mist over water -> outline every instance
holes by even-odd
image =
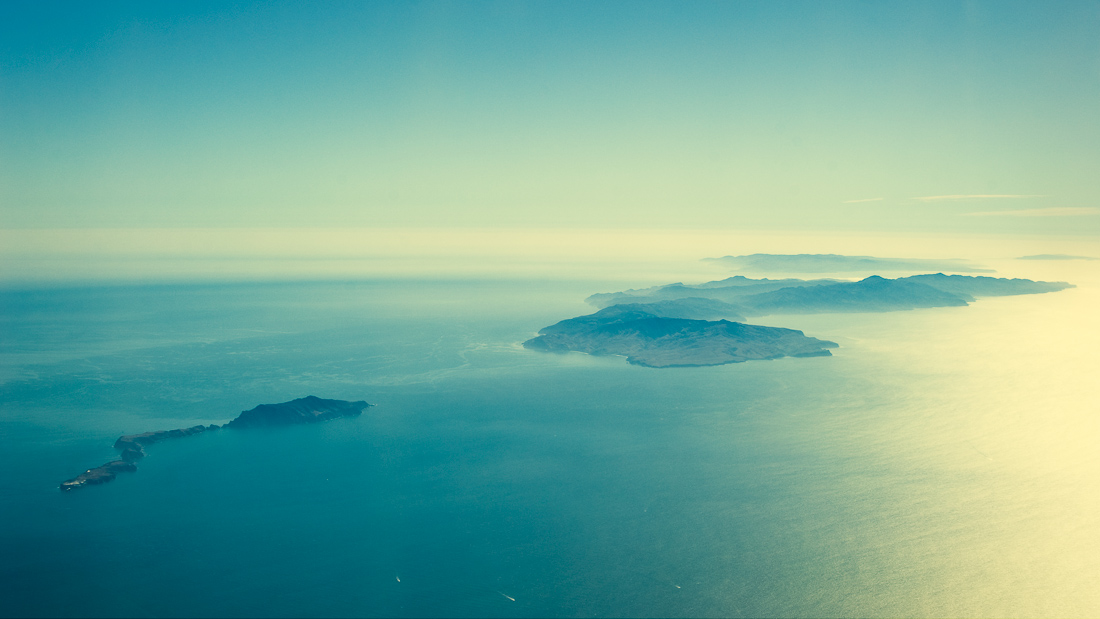
[[[732,274],[720,264],[702,262],[702,258],[759,253],[837,253],[894,258],[966,258],[980,265],[990,261],[1008,262],[1009,272],[1042,270],[1044,262],[1012,260],[1019,256],[1047,253],[1098,254],[1096,236],[968,235],[709,229],[440,228],[123,228],[0,230],[0,280],[21,287],[103,284],[399,279],[433,280],[490,278],[617,281],[627,286],[646,286],[679,280],[704,281]],[[855,277],[857,273],[845,272],[840,277]],[[830,275],[814,271],[814,277]]]
[[[480,257],[434,279],[420,270],[439,258],[368,278],[315,281],[201,281],[196,268],[140,275],[156,285],[127,284],[99,275],[61,286],[31,286],[10,273],[3,292],[0,362],[0,496],[0,615],[330,616],[1094,616],[1100,613],[1100,456],[1100,400],[1094,386],[1100,348],[1100,269],[1095,262],[1016,261],[1014,257],[1043,253],[1089,254],[1088,242],[1003,239],[848,239],[844,246],[810,238],[681,234],[614,241],[597,236],[550,262],[556,236],[530,251],[483,246]],[[543,326],[593,310],[582,302],[588,294],[676,281],[703,281],[731,275],[696,261],[701,257],[759,251],[973,259],[1005,276],[1069,281],[1078,287],[1053,294],[981,299],[967,307],[874,314],[767,316],[753,322],[796,329],[841,344],[832,357],[660,370],[631,366],[619,358],[537,354],[518,345]],[[245,408],[310,395],[376,403],[360,417],[307,427],[212,433],[152,446],[139,471],[102,486],[62,495],[58,482],[114,456],[111,444],[120,434],[226,421]],[[491,267],[507,254],[532,268]]]
[[[168,2],[0,2],[0,616],[363,617],[375,616],[1100,617],[1100,226],[1099,3],[849,2]],[[891,304],[965,303],[952,293],[864,278],[916,275],[910,268],[1075,283],[1059,293],[982,299],[965,307],[860,314],[766,315],[747,322],[804,331],[686,323],[674,348],[647,339],[673,323],[623,311],[639,332],[616,335],[603,315],[563,325],[556,343],[572,351],[586,338],[651,349],[653,364],[812,352],[813,341],[839,344],[830,356],[658,369],[630,365],[624,357],[542,353],[522,347],[543,328],[592,312],[589,295],[733,277],[834,278],[855,284],[757,297],[746,309],[840,307],[893,289]],[[115,459],[118,436],[224,423],[252,407],[311,396],[373,403],[361,416],[285,428],[221,429],[152,444],[139,467],[106,484],[62,492],[58,484]],[[714,302],[671,302],[682,312],[733,311]],[[852,271],[871,256],[888,272]]]

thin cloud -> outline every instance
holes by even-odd
[[[1006,194],[953,194],[951,195],[927,196],[913,198],[914,200],[923,201],[938,201],[959,200],[982,199],[1012,199],[1029,198],[1046,197],[1042,195]]]
[[[879,197],[880,198],[875,198],[859,199],[843,201],[844,204],[859,203],[879,201],[883,200],[885,198]]]
[[[1063,217],[1086,216],[1100,215],[1100,208],[1090,207],[1052,207],[1050,208],[1019,210],[993,211],[965,213],[963,216],[995,217]]]

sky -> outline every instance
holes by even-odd
[[[1100,2],[997,2],[199,2],[7,2],[0,5],[0,228],[554,228],[711,229],[1100,235]]]

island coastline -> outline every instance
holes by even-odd
[[[112,460],[60,483],[60,490],[67,492],[87,486],[103,484],[114,480],[119,472],[137,472],[137,462],[146,456],[145,447],[169,439],[181,438],[223,428],[240,429],[281,426],[320,422],[341,417],[356,416],[371,405],[364,401],[350,401],[325,399],[314,396],[309,396],[278,404],[263,404],[241,413],[234,419],[220,426],[216,424],[195,426],[170,430],[146,432],[118,437],[113,446],[119,453],[119,459]]]

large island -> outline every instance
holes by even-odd
[[[593,314],[564,320],[540,330],[538,336],[523,343],[527,349],[548,352],[582,352],[594,355],[622,355],[632,364],[651,367],[705,366],[784,357],[828,356],[835,343],[805,336],[801,331],[746,324],[743,317],[789,314],[855,312],[886,312],[943,307],[963,307],[979,298],[1053,292],[1074,287],[1067,283],[933,273],[890,279],[875,275],[856,281],[784,279],[752,279],[739,275],[717,281],[691,285],[677,283],[636,290],[591,295],[586,301],[602,309]],[[829,262],[844,262],[841,257],[855,263],[867,257],[819,256],[793,256],[802,261],[827,258]]]
[[[830,356],[829,348],[838,347],[835,343],[805,336],[801,331],[718,320],[714,321],[662,316],[642,304],[613,305],[591,315],[565,320],[541,330],[537,337],[524,342],[525,348],[548,352],[582,352],[594,355],[622,355],[630,364],[656,368],[706,366],[785,357]]]
[[[694,305],[706,300],[723,303],[728,313],[749,316],[776,314],[897,311],[935,307],[965,306],[981,297],[1008,296],[1054,292],[1074,287],[1066,282],[1047,282],[979,276],[948,275],[936,273],[890,279],[879,276],[871,276],[858,281],[782,279],[751,279],[739,275],[722,280],[693,285],[677,283],[637,290],[595,294],[585,299],[588,303],[601,308],[622,304],[683,302],[690,299]]]
[[[915,259],[885,258],[869,256],[852,256],[832,254],[765,254],[757,254],[704,259],[704,261],[728,266],[740,272],[789,273],[819,273],[913,271],[942,270],[956,272],[990,272],[990,270],[976,266],[965,260],[955,259]]]
[[[133,472],[137,470],[136,462],[145,457],[145,447],[167,439],[180,438],[222,428],[241,429],[313,423],[341,417],[356,416],[371,405],[364,401],[345,401],[308,396],[280,404],[264,404],[243,412],[236,418],[221,426],[214,424],[208,426],[198,425],[193,427],[120,436],[113,446],[119,451],[120,457],[95,468],[89,469],[77,476],[60,484],[60,490],[69,491],[86,486],[106,483],[113,480],[118,472]]]

